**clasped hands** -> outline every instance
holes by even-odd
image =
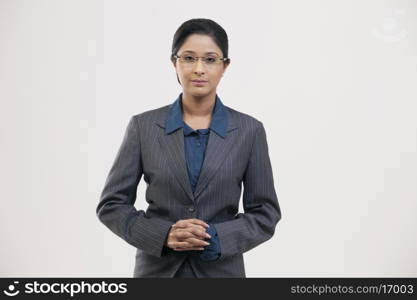
[[[203,239],[212,237],[205,231],[209,226],[208,224],[201,220],[193,218],[194,219],[186,219],[180,220],[171,226],[165,245],[170,248],[176,251],[205,250],[203,247],[210,244]]]

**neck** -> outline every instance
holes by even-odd
[[[211,115],[215,104],[216,91],[215,91],[207,95],[201,97],[188,94],[185,92],[183,92],[182,97],[182,102],[183,112],[185,116],[198,117],[207,117]]]

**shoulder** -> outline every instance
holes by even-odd
[[[151,131],[155,128],[154,124],[164,124],[166,118],[169,111],[170,105],[165,105],[158,108],[152,109],[135,114],[131,116],[130,121],[134,126],[139,128],[140,131],[146,132]]]
[[[263,123],[257,118],[253,116],[243,112],[237,110],[228,106],[224,106],[229,113],[229,115],[235,124],[242,129],[255,132],[256,131],[260,128],[263,127]]]
[[[138,122],[145,123],[152,122],[160,120],[166,115],[169,110],[170,105],[166,105],[161,107],[149,110],[133,115],[132,118],[134,119]]]

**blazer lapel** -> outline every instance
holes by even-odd
[[[194,198],[187,170],[186,162],[185,158],[184,139],[183,129],[181,128],[168,135],[163,134],[159,136],[159,141],[164,150],[167,155],[168,159],[168,163],[174,175],[190,199],[194,202]]]
[[[197,184],[194,195],[195,199],[199,198],[198,197],[208,184],[214,176],[221,164],[225,159],[230,152],[235,142],[237,136],[237,132],[230,132],[236,127],[232,126],[229,126],[228,132],[224,139],[220,136],[214,131],[210,131],[210,135],[208,141],[202,168],[200,172],[199,178]]]

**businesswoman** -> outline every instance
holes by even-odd
[[[224,29],[214,21],[207,19],[192,19],[183,23],[174,34],[171,58],[182,91],[175,101],[165,106],[134,115],[130,119],[121,145],[109,173],[96,210],[99,220],[117,235],[137,249],[133,277],[186,277],[191,278],[218,277],[246,277],[243,254],[272,237],[281,214],[275,189],[264,126],[259,120],[224,105],[215,91],[230,62],[228,55],[228,38]],[[142,177],[147,184],[145,201],[149,204],[146,211],[135,209],[137,187]],[[238,213],[242,184],[244,188],[243,197],[244,213]]]

